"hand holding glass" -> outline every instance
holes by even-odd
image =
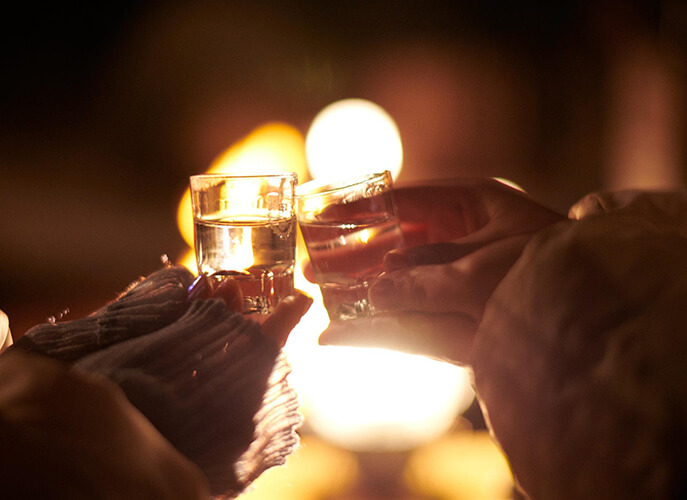
[[[244,296],[244,312],[268,313],[272,311],[282,298],[294,293],[293,269],[295,260],[296,222],[294,203],[297,178],[295,173],[258,176],[200,175],[190,177],[191,194],[194,219],[194,235],[196,256],[199,273],[220,277],[232,277],[238,281]]]
[[[375,312],[369,302],[367,293],[370,283],[383,272],[383,259],[386,252],[403,246],[403,239],[393,199],[391,174],[387,171],[348,181],[329,183],[309,181],[298,188],[298,220],[308,252],[315,278],[322,292],[324,304],[331,320],[347,320],[371,315]]]

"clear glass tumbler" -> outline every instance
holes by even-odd
[[[294,173],[286,173],[256,176],[236,176],[217,174],[198,175],[190,177],[190,183],[194,222],[194,234],[196,258],[199,272],[217,279],[232,277],[238,281],[244,296],[244,312],[268,313],[272,311],[282,298],[293,293],[294,289],[293,275],[297,234],[295,208],[295,191],[298,176]]]
[[[389,251],[403,246],[403,239],[392,193],[392,178],[389,171],[344,181],[330,182],[316,180],[305,183],[297,188],[298,219],[315,278],[322,292],[324,304],[331,320],[345,320],[368,316],[374,313],[368,299],[368,290],[370,283],[383,272],[383,257]]]

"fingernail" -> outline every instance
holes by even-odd
[[[205,299],[209,297],[211,292],[211,288],[206,275],[201,273],[194,280],[187,290],[188,294],[188,301],[191,302],[198,299]]]

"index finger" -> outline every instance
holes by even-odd
[[[472,186],[465,184],[458,185],[429,185],[400,187],[394,188],[394,198],[399,218],[403,228],[413,228],[413,225],[421,224],[426,234],[426,243],[432,243],[445,240],[449,238],[457,238],[472,233],[487,223],[487,219],[481,202]]]

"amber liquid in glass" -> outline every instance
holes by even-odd
[[[324,304],[331,319],[351,319],[372,314],[372,308],[369,302],[367,293],[370,283],[383,272],[382,264],[384,255],[389,251],[402,246],[403,239],[398,220],[389,216],[369,213],[355,213],[344,222],[317,221],[310,223],[300,223],[314,274],[322,292]]]

